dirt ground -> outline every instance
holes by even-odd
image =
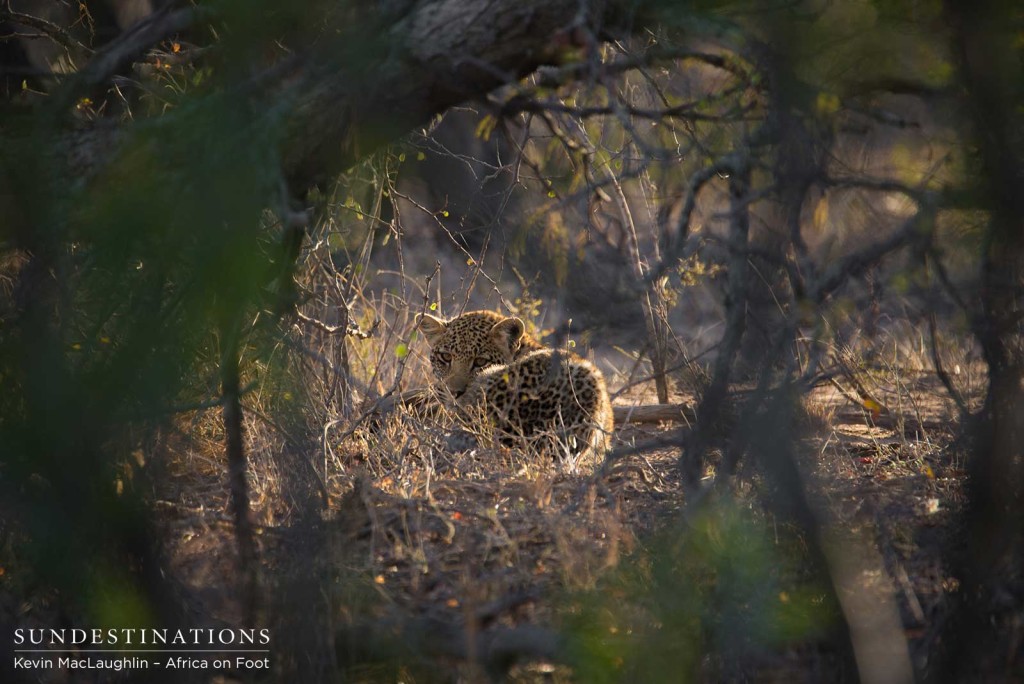
[[[273,486],[277,465],[253,461],[254,501],[265,588],[314,602],[298,610],[336,627],[319,645],[310,644],[306,675],[333,671],[332,653],[349,658],[356,681],[446,679],[473,681],[485,675],[510,639],[534,661],[512,670],[518,681],[584,681],[581,674],[559,663],[560,630],[572,629],[572,597],[601,594],[629,567],[651,554],[655,539],[683,520],[685,498],[676,466],[679,450],[671,445],[624,456],[595,476],[588,468],[574,474],[507,449],[472,449],[452,454],[442,432],[416,418],[400,414],[375,431],[354,433],[324,460],[324,483],[330,504],[312,523]],[[858,650],[858,666],[864,680],[889,681],[924,673],[949,595],[958,586],[944,558],[963,499],[964,472],[952,409],[932,375],[911,372],[887,395],[883,382],[877,394],[893,414],[872,416],[827,383],[807,399],[811,421],[800,466],[831,563],[833,581]],[[224,482],[226,468],[215,456],[216,432],[172,456],[168,491],[156,502],[167,535],[172,568],[193,601],[199,622],[236,623],[245,619],[235,586],[233,541]],[[763,650],[730,671],[712,663],[701,670],[709,678],[766,681],[831,679],[836,665],[811,636]],[[757,505],[758,474],[742,468],[729,495],[749,506],[769,530],[776,521]],[[617,431],[617,447],[674,435],[675,425],[629,425]],[[369,666],[383,653],[403,652],[400,644],[420,653],[399,658],[412,669],[382,670]],[[294,592],[304,577],[318,585],[316,591]],[[255,609],[265,617],[275,611],[273,598]],[[299,617],[272,618],[294,626]],[[712,458],[705,481],[712,479],[716,463]],[[617,403],[648,399],[635,395]]]

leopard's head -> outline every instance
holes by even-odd
[[[417,320],[418,327],[423,333],[431,349],[430,359],[433,372],[456,397],[464,393],[474,377],[487,367],[511,362],[529,339],[525,334],[525,325],[520,319],[489,311],[477,311],[463,314],[448,321],[426,314],[420,315]]]

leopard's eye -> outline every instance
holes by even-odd
[[[484,357],[477,357],[474,359],[473,366],[475,368],[482,368],[490,364],[489,360]]]
[[[442,363],[446,365],[451,363],[452,359],[452,355],[447,352],[439,352],[437,355],[438,360]]]

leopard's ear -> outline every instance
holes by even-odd
[[[416,320],[417,326],[423,333],[431,347],[435,346],[440,340],[445,331],[448,324],[446,321],[435,317],[429,314],[418,314]]]
[[[504,319],[493,326],[489,334],[503,347],[508,349],[510,353],[514,354],[518,349],[525,332],[525,325],[519,318],[513,317],[509,317]]]

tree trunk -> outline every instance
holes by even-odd
[[[970,123],[980,163],[977,203],[991,212],[981,255],[981,308],[971,322],[988,368],[989,383],[984,406],[975,418],[965,525],[966,547],[954,555],[954,569],[962,582],[943,641],[947,648],[946,663],[956,667],[937,667],[936,679],[956,680],[984,678],[987,673],[1004,673],[1013,649],[1020,647],[999,628],[1008,596],[1020,595],[1024,565],[1024,421],[1024,330],[1020,313],[1024,305],[1024,200],[1020,189],[1024,173],[1024,143],[1019,112],[1024,110],[1019,84],[1023,75],[1009,5],[987,2],[968,5],[949,0],[944,6],[964,95],[964,111]]]
[[[579,27],[593,24],[605,32],[615,29],[622,2],[599,3],[600,14],[588,16],[577,0],[421,0],[396,10],[396,3],[375,3],[367,9],[339,11],[327,16],[319,34],[294,37],[297,51],[235,89],[240,97],[249,98],[252,111],[283,119],[284,132],[279,145],[282,174],[297,197],[349,167],[381,145],[425,124],[434,116],[459,103],[482,96],[504,84],[513,82],[544,64],[557,63]],[[183,29],[183,23],[194,16],[182,11],[156,13],[99,53],[82,71],[80,80],[88,87],[100,83],[158,41]],[[64,144],[72,175],[80,178],[96,174],[116,158],[125,141],[122,128],[100,121],[70,132]],[[254,145],[266,138],[264,127],[254,121]],[[80,94],[83,83],[67,87],[67,93]],[[53,99],[68,104],[68,97]]]

